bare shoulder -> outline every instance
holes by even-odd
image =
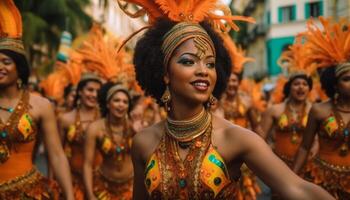
[[[50,101],[46,98],[37,95],[31,94],[30,93],[29,100],[30,109],[30,113],[34,118],[35,120],[39,121],[43,118],[45,118],[48,116],[52,116],[53,112],[53,106]]]
[[[247,149],[249,149],[251,145],[261,142],[266,143],[257,134],[249,130],[233,124],[227,120],[213,116],[213,144],[219,147],[223,147],[223,151],[230,155],[229,158],[235,157],[242,153]]]
[[[104,129],[104,118],[100,119],[99,119],[89,124],[87,128],[87,134],[91,135],[95,135],[96,136],[102,134],[102,133]]]
[[[317,119],[322,119],[328,117],[332,111],[332,103],[329,99],[329,101],[313,104],[310,110],[310,114]]]
[[[282,103],[275,104],[269,107],[266,112],[267,113],[272,116],[274,117],[278,117],[284,112],[286,104],[284,103],[286,102],[282,102]]]
[[[156,149],[164,133],[164,121],[162,121],[155,124],[140,131],[133,137],[132,148],[137,152],[141,154],[144,161],[146,161]]]
[[[65,127],[70,125],[74,123],[75,119],[76,111],[75,109],[66,113],[64,113],[58,116],[58,118],[59,124]]]

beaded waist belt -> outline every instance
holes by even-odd
[[[32,168],[32,169],[23,175],[19,176],[16,177],[8,181],[0,183],[0,193],[17,188],[18,188],[25,184],[27,185],[30,184],[34,184],[39,181],[39,180],[42,176],[39,171],[35,168]]]
[[[327,162],[327,161],[320,159],[322,158],[317,157],[314,159],[316,163],[321,165],[322,166],[337,172],[350,173],[350,166],[345,166],[335,165]]]

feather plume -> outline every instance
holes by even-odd
[[[232,71],[236,73],[241,73],[243,69],[245,63],[249,62],[253,62],[254,60],[253,58],[245,57],[245,52],[241,47],[237,47],[233,40],[232,39],[228,34],[223,34],[221,35],[224,41],[224,44],[230,55],[232,63]]]
[[[305,45],[307,49],[305,56],[307,60],[305,61],[307,66],[315,66],[319,68],[332,66],[349,61],[350,57],[350,36],[349,21],[345,19],[338,20],[340,22],[335,22],[330,19],[319,17],[320,22],[322,27],[318,27],[314,21],[315,20],[309,20],[307,24],[307,30],[304,34],[306,41]],[[315,65],[310,65],[313,63]]]
[[[22,19],[19,11],[13,1],[14,0],[1,0],[0,3],[0,37],[4,37],[2,36],[13,38],[21,38],[22,34]]]

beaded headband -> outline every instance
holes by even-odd
[[[343,63],[338,65],[337,66],[335,69],[335,73],[336,77],[338,77],[345,73],[345,72],[350,71],[350,64],[349,62],[345,62],[347,63]]]
[[[10,50],[20,54],[25,55],[25,52],[22,40],[21,39],[9,38],[0,38],[0,50]]]
[[[110,99],[116,92],[121,91],[125,92],[129,95],[127,96],[130,96],[129,92],[127,88],[120,84],[117,84],[113,86],[108,90],[106,98],[107,101],[111,100]]]
[[[182,22],[177,24],[170,30],[164,35],[163,40],[162,46],[161,48],[164,54],[164,66],[166,67],[168,64],[172,55],[176,48],[186,41],[193,38],[196,47],[198,51],[197,56],[202,59],[206,51],[210,48],[213,52],[215,58],[215,48],[213,43],[210,37],[206,31],[198,24],[187,22]]]

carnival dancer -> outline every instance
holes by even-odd
[[[59,140],[59,136],[56,125],[56,121],[53,109],[50,102],[46,99],[37,95],[30,94],[27,86],[30,70],[21,38],[22,34],[22,26],[21,15],[12,0],[4,0],[0,2],[0,88],[0,110],[0,127],[1,131],[0,148],[0,199],[59,199],[59,188],[55,182],[46,178],[40,174],[33,164],[32,159],[35,143],[40,140],[43,140],[49,156],[51,165],[56,178],[60,184],[61,188],[66,199],[73,199],[73,194],[71,180],[68,163]]]
[[[322,86],[330,100],[325,102],[313,105],[309,113],[308,122],[301,145],[298,151],[294,166],[295,172],[299,172],[306,159],[312,144],[314,136],[318,133],[319,139],[319,150],[314,160],[311,170],[311,174],[315,183],[320,185],[326,189],[338,199],[350,199],[350,155],[349,151],[350,109],[350,64],[348,63],[350,58],[350,48],[349,44],[350,32],[349,28],[350,24],[348,20],[342,19],[337,22],[321,17],[319,19],[322,25],[322,29],[317,26],[314,21],[308,21],[308,30],[303,36],[305,39],[305,44],[308,48],[307,52],[304,56],[308,58],[309,66],[316,66],[318,70],[322,70],[320,79]]]
[[[278,79],[287,81],[279,81],[280,86],[274,91],[273,96],[275,100],[275,104],[269,107],[263,115],[261,122],[262,131],[260,134],[265,140],[273,131],[274,135],[273,140],[274,138],[273,151],[290,167],[292,167],[294,157],[301,142],[308,118],[307,117],[312,104],[308,99],[309,94],[313,86],[313,80],[305,68],[305,58],[303,54],[305,49],[298,39],[287,51],[283,52],[278,62],[281,67],[287,71],[289,78],[282,77]]]
[[[134,182],[133,199],[232,199],[236,196],[237,182],[240,175],[240,167],[244,162],[269,185],[287,199],[334,199],[320,188],[299,178],[272,153],[268,145],[256,134],[212,114],[205,107],[206,103],[213,102],[214,96],[219,97],[224,90],[230,73],[231,65],[229,56],[220,38],[208,23],[209,21],[215,27],[228,28],[220,21],[225,18],[231,26],[236,27],[232,20],[248,18],[231,16],[227,11],[225,16],[216,15],[213,9],[216,8],[216,1],[165,1],[125,1],[135,3],[148,13],[148,17],[152,23],[151,27],[139,41],[136,46],[134,60],[136,71],[136,77],[146,94],[150,95],[163,102],[168,109],[168,116],[166,120],[145,129],[134,136],[132,148],[132,155],[134,167]],[[127,5],[121,5],[122,9],[127,9]]]
[[[131,138],[134,131],[130,128],[132,124],[129,120],[128,114],[130,106],[131,98],[129,94],[129,87],[132,88],[135,82],[135,75],[133,66],[131,63],[131,57],[127,51],[123,48],[118,54],[116,48],[120,42],[112,37],[104,36],[101,28],[95,26],[94,33],[90,40],[85,42],[83,47],[78,51],[83,55],[86,68],[93,69],[105,80],[110,81],[103,86],[99,94],[98,99],[101,113],[103,118],[91,124],[88,129],[84,148],[85,156],[83,169],[84,175],[84,184],[86,188],[86,194],[88,199],[131,199],[132,191],[132,173],[133,169],[129,150]],[[98,167],[94,167],[94,154],[99,154],[103,157]],[[124,84],[127,89],[115,85],[116,81]]]
[[[103,118],[91,124],[88,129],[85,147],[84,178],[87,191],[88,199],[113,200],[125,200],[132,199],[133,169],[130,151],[132,138],[134,134],[133,128],[128,116],[131,106],[131,98],[128,89],[119,83],[109,82],[102,86],[99,96],[99,103],[101,112]],[[96,171],[92,171],[93,157],[96,149],[101,153],[103,160]]]

